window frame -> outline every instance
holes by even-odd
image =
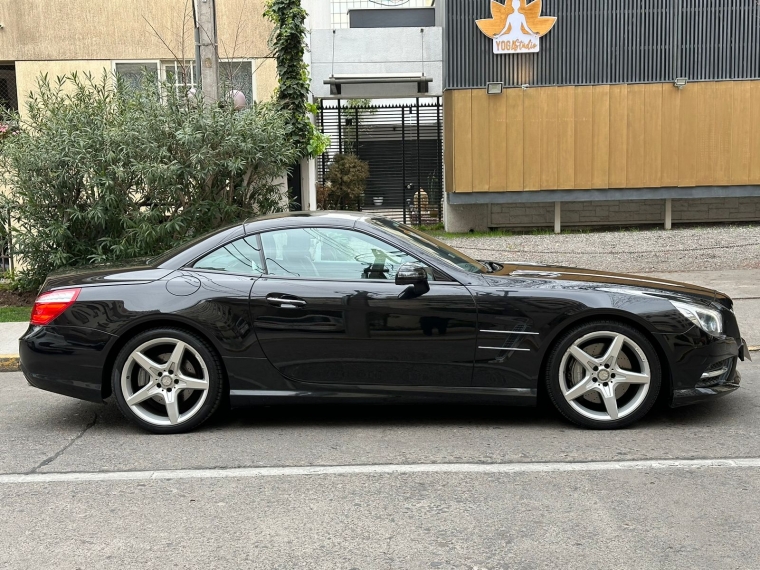
[[[265,233],[294,229],[335,229],[354,232],[374,238],[389,246],[393,247],[403,252],[411,257],[416,261],[432,269],[447,280],[432,280],[435,285],[463,285],[460,281],[452,277],[450,273],[440,268],[439,265],[420,258],[418,254],[411,252],[406,248],[387,241],[384,236],[359,228],[340,225],[314,225],[312,226],[285,226],[268,228],[230,240],[202,254],[185,264],[182,269],[188,271],[201,271],[224,275],[233,275],[251,278],[250,277],[276,279],[301,280],[358,283],[388,283],[394,281],[387,279],[341,279],[321,277],[280,276],[269,273],[266,263],[261,235]],[[259,274],[248,274],[198,268],[193,267],[196,263],[210,254],[240,239],[244,239],[250,236],[256,236],[264,272]]]
[[[114,79],[117,74],[116,67],[117,64],[156,64],[156,71],[157,85],[161,84],[160,83],[162,70],[161,60],[157,59],[130,59],[126,60],[111,60],[111,69]]]
[[[239,58],[220,58],[218,63],[250,63],[251,67],[251,90],[252,100],[247,102],[248,107],[252,106],[257,100],[258,102],[256,87],[257,89],[256,74],[256,58],[247,58],[241,57]],[[222,79],[220,75],[220,86],[222,81]]]

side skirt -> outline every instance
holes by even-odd
[[[230,390],[230,402],[232,407],[241,407],[250,405],[304,403],[335,403],[342,402],[365,403],[431,403],[436,402],[495,403],[522,406],[532,406],[536,404],[537,390],[524,388],[460,387],[416,386],[403,387],[399,386],[366,385],[352,387],[349,391],[345,386],[322,386],[318,389],[284,390]]]

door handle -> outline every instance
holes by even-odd
[[[302,299],[295,297],[290,297],[280,296],[280,294],[271,294],[267,295],[266,299],[269,304],[283,308],[299,308],[306,305],[306,301]]]

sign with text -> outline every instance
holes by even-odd
[[[534,53],[539,52],[539,38],[549,32],[556,22],[556,17],[547,17],[541,16],[542,0],[535,0],[528,5],[525,0],[507,0],[504,4],[491,0],[491,12],[492,18],[477,20],[477,24],[482,33],[493,39],[493,54]]]

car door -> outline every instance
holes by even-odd
[[[421,296],[410,295],[408,287],[394,284],[399,265],[416,260],[409,254],[373,236],[348,228],[313,227],[270,231],[260,234],[267,272],[253,285],[250,302],[255,331],[265,355],[282,374],[293,380],[309,383],[412,386],[470,386],[475,348],[476,310],[474,301],[468,290],[457,282],[442,280],[429,280],[430,290]]]

